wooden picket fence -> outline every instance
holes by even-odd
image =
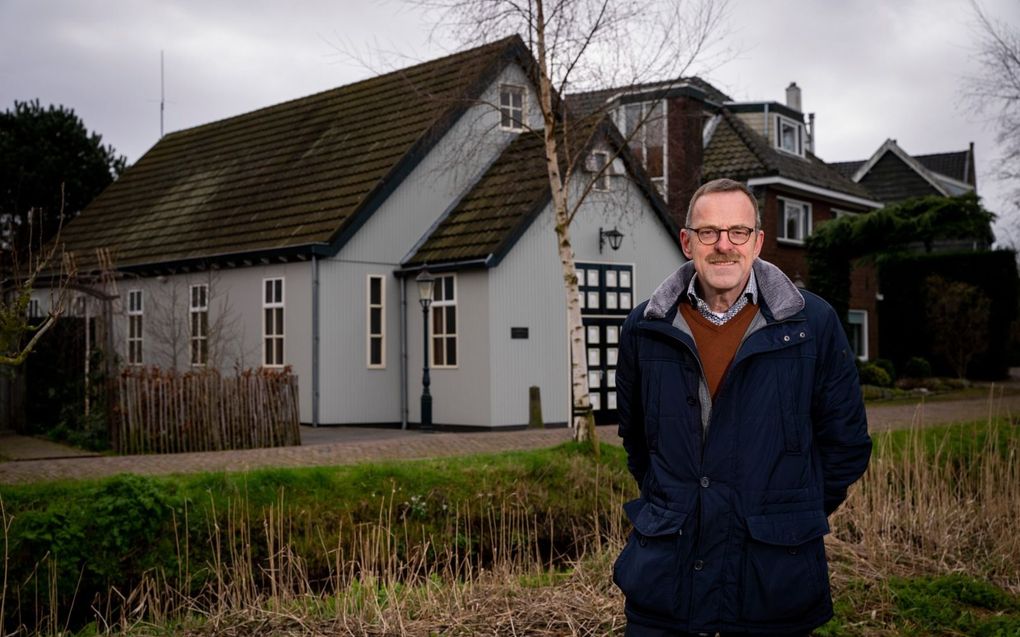
[[[297,378],[288,367],[281,370],[250,370],[227,377],[212,369],[181,374],[156,368],[127,368],[120,374],[117,416],[113,419],[112,446],[119,453],[172,453],[300,445],[298,387]]]

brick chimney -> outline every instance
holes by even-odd
[[[703,113],[705,105],[701,99],[687,95],[680,95],[669,100],[667,111],[667,123],[669,156],[667,161],[668,177],[668,208],[678,227],[684,227],[688,202],[702,182],[704,159],[703,129],[705,121]]]

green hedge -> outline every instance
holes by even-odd
[[[1018,297],[1018,284],[1015,252],[1011,250],[998,251],[896,255],[878,259],[878,272],[883,299],[878,303],[880,347],[883,357],[891,359],[898,369],[903,369],[912,357],[923,356],[931,362],[934,373],[940,375],[954,375],[948,363],[934,352],[932,332],[925,319],[925,278],[936,274],[949,281],[958,281],[974,285],[992,300],[989,321],[989,349],[975,355],[968,369],[968,378],[999,379],[1008,376],[1011,326],[1016,317]]]

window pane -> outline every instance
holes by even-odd
[[[599,388],[601,385],[601,371],[588,371],[588,382],[589,390],[593,390]]]
[[[631,295],[630,293],[625,292],[620,294],[620,301],[619,305],[620,309],[631,309],[632,304]]]
[[[616,270],[610,270],[606,272],[606,287],[618,287],[618,276]]]
[[[283,299],[282,285],[283,283],[282,279],[278,279],[274,281],[275,291],[274,302],[281,303]]]
[[[597,287],[599,284],[599,271],[596,269],[587,270],[587,286],[592,287]]]
[[[279,335],[283,335],[284,333],[283,308],[275,308],[276,315],[275,322],[276,331],[275,333]]]
[[[618,353],[617,348],[607,348],[607,365],[612,366],[617,365]]]
[[[456,346],[457,342],[456,338],[446,338],[446,365],[457,365],[457,350]]]
[[[265,287],[264,300],[267,304],[272,302],[272,280],[265,280]]]
[[[447,307],[446,310],[446,334],[456,334],[456,313],[454,307]]]
[[[641,121],[643,112],[642,104],[628,104],[625,108],[624,135],[629,136],[637,128]],[[631,139],[637,138],[639,135],[634,135]]]
[[[591,404],[594,411],[601,411],[601,405],[600,394],[597,392],[593,392],[589,394]]]
[[[618,342],[619,326],[606,326],[606,339],[607,343],[614,344]]]
[[[276,338],[276,358],[275,360],[276,364],[283,364],[284,358],[283,354],[283,350],[284,342],[282,338]]]
[[[598,348],[588,348],[588,365],[591,367],[595,367],[600,365],[600,352]]]
[[[606,292],[606,309],[617,309],[617,304],[618,298],[616,292]]]
[[[370,334],[382,334],[382,318],[381,316],[382,312],[381,308],[370,308]]]
[[[631,287],[631,275],[630,271],[620,271],[620,277],[619,286],[622,287],[627,288]]]
[[[370,280],[370,303],[374,305],[380,305],[382,302],[382,291],[381,293],[382,282],[381,278],[373,277]]]
[[[444,334],[443,327],[444,323],[442,314],[445,308],[441,307],[433,308],[433,327],[432,325],[433,334]]]
[[[265,334],[269,335],[274,333],[274,326],[273,319],[275,314],[272,309],[265,309]]]
[[[271,338],[264,338],[264,364],[272,364],[272,350],[273,344]]]
[[[611,388],[616,388],[616,370],[608,370],[607,377],[607,386]]]
[[[382,339],[378,337],[374,337],[370,339],[371,354],[370,362],[374,365],[378,365],[382,364]]]
[[[445,290],[445,300],[455,300],[454,293],[454,278],[450,276],[443,279]]]
[[[599,309],[599,300],[597,292],[587,292],[587,305],[589,309]]]
[[[436,338],[433,338],[433,354],[434,358],[433,365],[438,366],[445,365],[445,359],[443,347],[443,340],[440,336]]]
[[[600,339],[600,331],[598,326],[587,326],[587,344],[595,344],[599,343]]]
[[[607,396],[607,407],[609,410],[613,410],[617,409],[617,401],[616,392],[609,392]]]

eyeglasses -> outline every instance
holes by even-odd
[[[732,226],[728,228],[716,228],[711,226],[698,228],[687,227],[687,230],[694,232],[697,236],[700,242],[705,245],[713,245],[717,243],[722,233],[726,231],[730,243],[737,245],[742,245],[747,243],[755,229],[744,226]]]

